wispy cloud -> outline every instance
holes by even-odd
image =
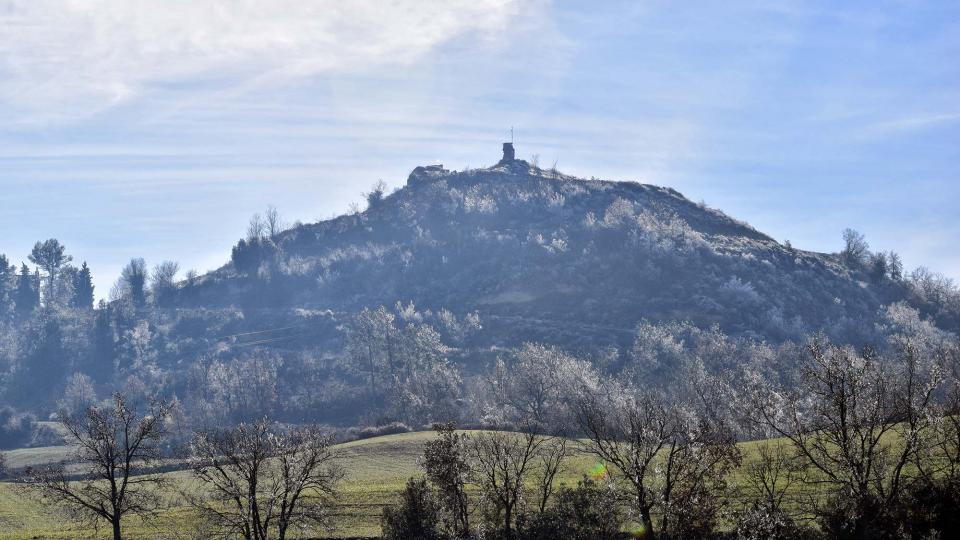
[[[940,113],[936,114],[919,114],[880,121],[864,126],[860,134],[865,138],[879,138],[918,130],[931,129],[955,123],[960,122],[960,113]]]
[[[459,38],[493,42],[519,12],[534,10],[540,4],[523,4],[513,0],[421,0],[403,3],[372,0],[331,1],[273,0],[139,0],[6,0],[0,2],[0,98],[9,110],[49,116],[79,116],[130,100],[150,88],[186,84],[231,87],[266,80],[276,85],[292,78],[334,73],[365,72],[382,66],[410,64],[440,45]]]

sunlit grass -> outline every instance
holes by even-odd
[[[383,506],[395,503],[408,478],[422,473],[417,463],[425,442],[435,437],[433,432],[418,432],[385,436],[342,444],[335,447],[346,477],[340,487],[340,500],[332,515],[335,530],[328,532],[316,532],[312,537],[340,538],[377,536],[380,532],[380,517]],[[0,540],[40,538],[108,538],[110,530],[101,530],[96,536],[92,530],[76,527],[54,508],[42,505],[17,486],[0,482]],[[200,538],[204,536],[196,515],[183,503],[178,491],[197,489],[190,471],[177,471],[163,474],[169,481],[165,497],[168,506],[153,522],[143,522],[135,518],[126,523],[126,536],[132,539],[175,538]],[[574,486],[585,477],[603,477],[603,463],[595,457],[581,451],[568,458],[556,481],[558,485]],[[64,451],[62,447],[16,450],[7,454],[13,463],[37,463],[57,458]],[[735,506],[745,499],[743,470],[737,470],[728,478]],[[785,443],[784,441],[754,441],[739,443],[745,462],[756,457],[759,445]],[[792,490],[796,496],[811,492],[811,487],[798,484]],[[804,508],[796,508],[802,514]]]

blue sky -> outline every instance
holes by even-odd
[[[246,1],[0,0],[0,251],[20,262],[36,240],[57,236],[78,261],[87,260],[95,273],[98,296],[106,295],[124,262],[137,255],[153,264],[169,258],[201,271],[222,265],[250,215],[274,203],[289,220],[315,221],[341,213],[379,178],[398,188],[415,165],[439,162],[451,168],[491,164],[499,158],[499,144],[515,126],[519,157],[538,156],[567,173],[667,185],[807,250],[835,251],[844,227],[860,229],[874,248],[899,250],[909,268],[924,265],[960,280],[960,61],[960,4],[953,2],[483,2],[305,2],[298,0]]]

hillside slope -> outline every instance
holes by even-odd
[[[907,298],[907,286],[890,279],[873,280],[842,265],[837,256],[793,249],[719,211],[692,202],[673,189],[644,184],[580,179],[535,167],[522,160],[504,160],[492,167],[457,172],[434,166],[415,168],[403,188],[381,199],[373,198],[367,211],[290,229],[274,237],[240,242],[230,264],[181,288],[175,302],[180,307],[309,308],[349,314],[365,306],[413,302],[418,309],[447,310],[459,315],[477,312],[489,344],[512,344],[538,339],[566,346],[625,343],[638,321],[689,320],[700,326],[717,324],[727,332],[783,341],[820,328],[851,340],[870,332],[879,306]]]

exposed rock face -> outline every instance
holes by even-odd
[[[443,168],[443,165],[439,165],[419,166],[414,169],[409,176],[406,183],[407,186],[416,186],[439,178],[451,172]]]

